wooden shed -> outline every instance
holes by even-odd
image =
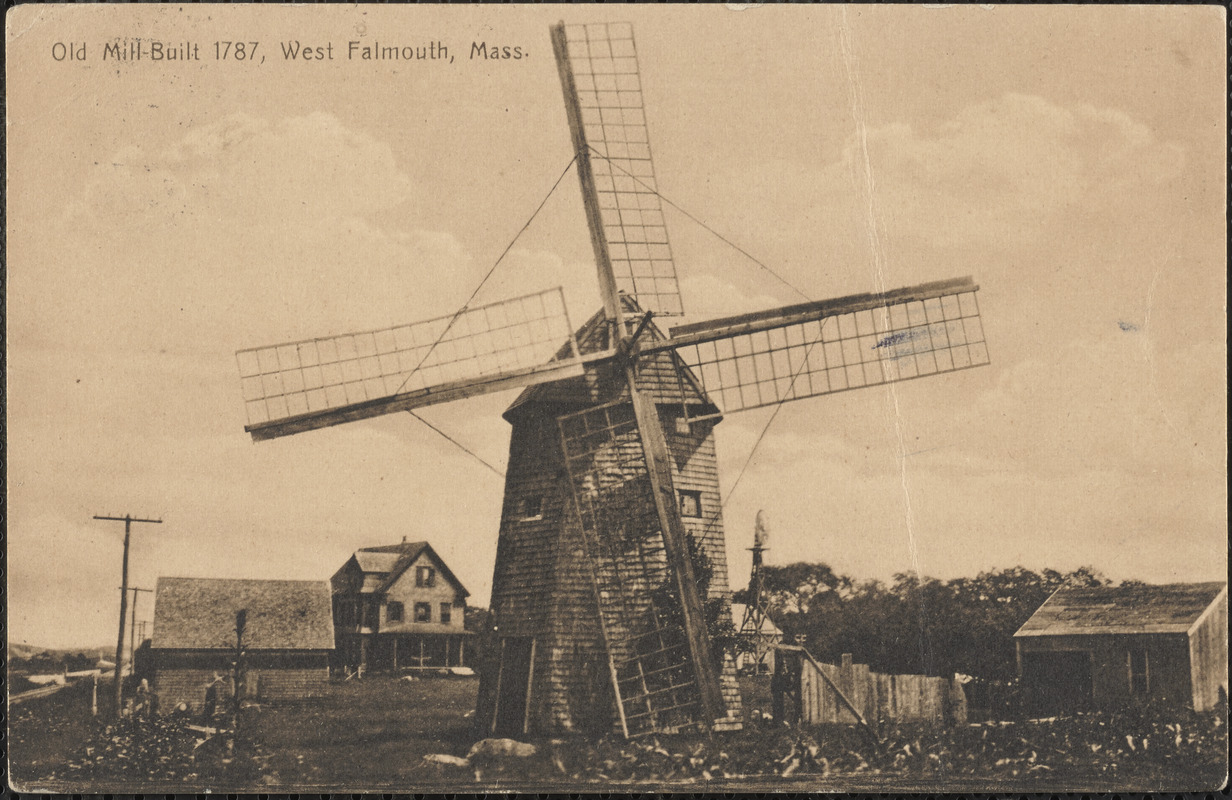
[[[535,386],[524,391],[504,413],[512,432],[491,600],[492,619],[496,629],[491,665],[482,670],[475,725],[481,734],[510,735],[606,729],[615,721],[610,665],[605,651],[593,578],[564,463],[559,416],[627,396],[627,388],[615,362],[588,364],[583,376]],[[709,591],[711,598],[730,598],[714,435],[718,411],[683,363],[666,353],[644,361],[639,369],[639,386],[655,400],[670,451],[672,475],[685,528],[707,556],[713,570]],[[608,330],[601,312],[590,319],[577,333],[578,348],[583,355],[607,348]],[[729,714],[739,714],[740,697],[731,660],[722,675],[723,695]],[[687,411],[689,418],[706,417],[687,426],[676,424]],[[630,315],[639,313],[631,297],[622,298]],[[652,322],[645,335],[663,338]]]
[[[1086,588],[1063,588],[1054,593],[1015,634],[1019,671],[1030,711],[1042,713],[1093,708],[1114,709],[1149,701],[1169,702],[1203,711],[1216,707],[1222,690],[1226,695],[1228,675],[1228,610],[1226,582]]]
[[[323,581],[214,579],[162,577],[157,581],[151,656],[154,677],[153,688],[163,709],[170,709],[182,702],[195,710],[203,706],[207,687],[219,676],[227,683],[234,657],[236,612],[246,608],[244,696],[274,699],[303,697],[323,692],[329,680],[328,664],[334,641],[329,582]]]

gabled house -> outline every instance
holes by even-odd
[[[197,711],[204,704],[207,688],[220,677],[228,695],[236,642],[236,612],[245,609],[243,695],[271,699],[295,698],[323,693],[329,681],[329,660],[334,644],[329,585],[324,581],[215,579],[160,577],[156,585],[153,633],[149,653],[154,689],[163,710],[169,711],[181,703]]]
[[[465,607],[469,593],[428,542],[408,542],[404,539],[400,544],[359,548],[331,578],[338,666],[382,671],[467,666],[471,653],[467,640],[474,635],[465,630]]]
[[[1143,702],[1167,702],[1203,711],[1214,708],[1228,688],[1228,619],[1227,584],[1207,583],[1058,589],[1015,633],[1019,672],[1030,710],[1041,713],[1094,708],[1115,709]]]

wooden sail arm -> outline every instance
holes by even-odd
[[[497,392],[576,377],[584,375],[584,364],[613,357],[615,350],[607,350],[578,358],[495,374],[481,378],[449,382],[359,403],[297,415],[245,426],[254,441],[261,441],[389,414]]]
[[[990,363],[976,295],[979,287],[968,277],[875,293],[857,295],[764,311],[673,328],[667,340],[634,342],[630,352],[634,360],[668,352],[679,358],[700,386],[703,394],[725,414],[784,402],[966,369]]]
[[[617,294],[621,290],[636,298],[639,306],[660,315],[679,315],[683,313],[677,274],[654,171],[635,42],[629,23],[563,24],[552,26],[551,33],[586,213],[599,273],[599,281],[608,320],[618,322],[622,312]]]
[[[939,298],[944,296],[977,291],[980,287],[968,276],[896,289],[881,293],[867,293],[749,313],[671,328],[669,338],[657,341],[648,341],[636,348],[637,355],[643,355],[748,334],[831,317]]]

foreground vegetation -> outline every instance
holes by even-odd
[[[380,677],[331,685],[327,697],[245,709],[235,750],[227,751],[224,736],[209,737],[186,726],[202,720],[171,717],[149,722],[95,723],[88,713],[89,696],[72,687],[51,698],[17,706],[10,721],[11,779],[19,790],[142,792],[221,790],[277,791],[386,789],[397,790],[508,788],[593,788],[606,784],[634,783],[641,787],[685,785],[710,789],[867,791],[1014,790],[1211,790],[1224,783],[1228,740],[1226,716],[1152,710],[942,728],[899,726],[881,729],[876,742],[853,727],[831,726],[790,729],[755,720],[769,703],[763,681],[744,683],[749,723],[744,731],[718,734],[663,736],[628,742],[616,738],[533,740],[535,752],[524,756],[481,754],[466,758],[475,740],[469,723],[478,681],[474,679],[426,678],[414,681]],[[451,759],[425,760],[435,753]]]

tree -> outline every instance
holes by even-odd
[[[738,636],[735,625],[731,617],[729,601],[725,596],[711,597],[709,591],[714,572],[713,565],[705,550],[698,544],[692,533],[686,533],[686,541],[689,555],[693,565],[694,577],[699,596],[702,600],[703,614],[711,645],[711,653],[716,664],[720,669],[727,655],[733,656],[745,647],[744,638]],[[684,625],[684,616],[674,578],[669,574],[665,581],[652,593],[653,603],[660,613],[660,624],[676,627],[683,635]]]
[[[779,614],[796,613],[807,613],[812,604],[822,599],[836,599],[852,589],[852,580],[846,576],[836,574],[829,566],[823,563],[796,562],[785,566],[764,565],[761,569],[762,583],[762,602],[768,611]],[[737,602],[749,603],[751,591],[747,588],[736,593],[733,599]]]
[[[1089,566],[1065,573],[1047,569],[1039,573],[1019,567],[983,572],[973,578],[959,578],[946,581],[907,573],[896,574],[890,585],[873,580],[855,584],[837,575],[825,580],[829,567],[818,565],[791,565],[775,578],[797,588],[795,595],[771,610],[772,617],[788,637],[804,633],[808,650],[824,661],[837,661],[843,653],[851,653],[854,659],[882,673],[945,675],[960,672],[988,679],[1010,679],[1017,673],[1013,634],[1055,590],[1064,586],[1089,587],[1107,585],[1109,580]]]

